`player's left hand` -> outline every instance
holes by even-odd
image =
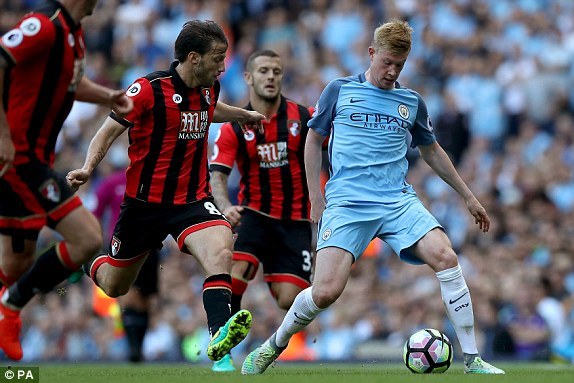
[[[264,133],[263,121],[267,118],[262,114],[255,111],[248,111],[248,116],[244,119],[239,122],[243,132],[245,133],[250,130],[255,130],[262,134]]]
[[[484,208],[478,200],[474,199],[466,202],[468,210],[475,219],[475,223],[478,224],[482,232],[488,232],[490,227],[490,219]]]
[[[133,100],[125,94],[125,90],[113,90],[110,96],[110,103],[111,107],[117,115],[122,117],[126,115],[133,110]]]

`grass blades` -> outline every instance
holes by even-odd
[[[390,382],[394,383],[423,382],[457,383],[462,382],[492,382],[549,383],[574,382],[574,366],[570,365],[520,363],[495,363],[499,367],[505,369],[507,374],[500,376],[488,376],[464,375],[461,362],[454,363],[445,374],[414,375],[402,365],[385,363],[342,364],[320,363],[288,363],[280,362],[260,376],[243,376],[238,371],[231,373],[216,373],[211,371],[211,364],[142,364],[138,365],[120,364],[40,364],[40,383],[126,383],[131,382],[136,383],[168,382],[172,383],[207,382],[227,383],[231,382],[300,383],[371,383]]]

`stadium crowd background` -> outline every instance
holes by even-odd
[[[243,107],[247,102],[247,89],[242,77],[245,58],[257,48],[272,48],[281,55],[285,66],[283,94],[303,104],[314,105],[326,83],[337,77],[358,73],[368,68],[368,49],[373,28],[389,18],[407,19],[414,29],[412,52],[399,82],[420,92],[427,102],[439,141],[451,155],[461,175],[485,206],[493,222],[489,234],[480,233],[460,198],[417,159],[416,150],[409,154],[411,165],[409,179],[426,205],[445,227],[457,251],[472,294],[481,352],[486,359],[548,360],[574,362],[574,4],[571,0],[269,0],[100,0],[96,12],[84,22],[88,50],[87,75],[99,83],[127,88],[134,79],[156,69],[166,69],[173,58],[173,43],[184,21],[196,18],[217,20],[226,30],[230,43],[226,71],[221,77],[223,101]],[[454,338],[441,306],[439,287],[429,268],[402,264],[384,243],[375,241],[355,267],[347,288],[340,300],[318,318],[285,358],[332,360],[356,359],[378,361],[400,358],[400,348],[409,334],[425,326],[441,329]],[[63,285],[57,292],[36,298],[23,313],[24,361],[96,361],[125,360],[127,349],[117,318],[117,305],[103,306],[93,300],[92,282],[84,277],[80,283]],[[207,361],[204,351],[208,340],[201,300],[202,275],[195,260],[180,256],[173,242],[167,241],[161,253],[160,295],[155,302],[143,352],[147,360]],[[108,112],[96,106],[76,103],[59,140],[57,168],[64,172],[81,166],[90,140]],[[261,278],[248,289],[243,305],[254,313],[253,329],[246,341],[236,348],[236,359],[267,338],[283,315],[271,301]],[[80,192],[87,206],[93,206],[93,189],[101,179],[126,165],[125,143],[114,145],[91,184]],[[37,0],[0,0],[0,33],[8,31]],[[53,240],[52,232],[42,232],[43,244]],[[213,141],[218,127],[213,125],[210,136]]]

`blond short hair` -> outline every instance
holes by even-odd
[[[398,20],[392,20],[387,22],[375,29],[372,47],[377,51],[381,49],[389,52],[394,55],[409,53],[411,48],[411,37],[413,30],[411,26],[406,21]]]

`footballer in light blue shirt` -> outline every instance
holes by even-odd
[[[317,251],[313,285],[298,294],[277,331],[264,343],[247,356],[242,367],[242,374],[259,374],[264,372],[286,347],[292,335],[302,330],[321,312],[337,300],[345,288],[352,266],[373,238],[378,237],[387,242],[402,259],[410,263],[426,264],[435,272],[440,285],[441,297],[464,354],[464,372],[478,374],[505,374],[501,370],[482,360],[478,351],[474,334],[473,308],[469,291],[456,255],[446,234],[438,222],[425,208],[406,179],[408,168],[406,156],[408,135],[412,135],[412,146],[418,148],[424,161],[463,198],[469,211],[482,231],[489,231],[490,220],[485,210],[458,174],[448,156],[436,141],[424,101],[417,93],[401,86],[397,81],[410,52],[412,29],[406,21],[392,20],[375,29],[372,45],[368,49],[371,67],[359,76],[336,79],[325,88],[317,104],[314,116],[310,121],[305,148],[305,165],[311,205],[311,220],[319,222]],[[330,178],[323,197],[320,182],[322,142],[329,135]]]

